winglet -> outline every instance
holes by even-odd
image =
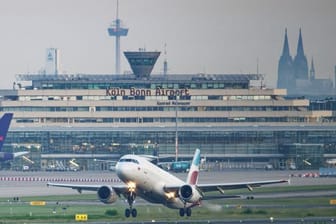
[[[2,148],[4,142],[10,125],[13,115],[13,113],[5,113],[0,120],[0,150],[1,152]]]
[[[196,149],[194,155],[190,168],[187,179],[186,183],[193,185],[197,184],[198,176],[199,172],[200,160],[200,149]]]

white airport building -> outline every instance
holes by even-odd
[[[23,159],[13,162],[12,167],[19,167],[29,164],[35,169],[68,169],[71,165],[70,161],[76,161],[80,168],[86,170],[109,168],[101,159],[116,159],[125,153],[153,154],[174,160],[177,152],[180,159],[190,158],[196,148],[200,148],[203,157],[223,168],[258,168],[271,167],[285,169],[295,168],[306,169],[308,165],[313,168],[319,167],[329,158],[336,157],[336,124],[331,110],[322,110],[314,111],[309,109],[309,99],[286,99],[286,89],[267,89],[262,84],[263,76],[259,74],[172,74],[156,75],[150,73],[160,52],[125,52],[134,73],[126,75],[94,74],[59,74],[59,70],[56,74],[26,74],[18,75],[14,88],[10,90],[0,90],[0,115],[7,112],[14,112],[14,117],[4,147],[8,151],[21,151],[25,149],[31,151],[29,158],[34,164]]]

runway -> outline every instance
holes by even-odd
[[[48,182],[74,183],[85,184],[90,184],[113,185],[121,183],[119,179],[114,172],[108,171],[103,171],[57,172],[26,172],[0,171],[0,197],[18,197],[27,196],[64,195],[75,194],[75,190],[70,189],[46,187]],[[228,170],[223,172],[201,172],[199,178],[199,183],[219,183],[261,180],[290,179],[290,185],[294,186],[307,185],[327,185],[336,184],[336,178],[324,178],[302,177],[296,177],[300,174],[308,172],[306,171],[288,171],[240,170]],[[186,179],[187,173],[176,173],[174,174],[183,180]],[[267,187],[271,187],[276,185],[264,186]]]
[[[120,180],[114,173],[110,172],[26,172],[4,171],[0,171],[0,197],[6,197],[10,196],[14,197],[31,196],[63,195],[70,195],[76,193],[74,190],[70,189],[56,188],[52,188],[46,186],[48,182],[76,183],[85,184],[100,184],[107,185],[120,184]]]

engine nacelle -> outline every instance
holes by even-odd
[[[186,202],[193,203],[199,202],[202,197],[202,195],[200,193],[194,186],[190,185],[187,184],[180,187],[179,191],[179,195],[182,200]]]
[[[98,189],[97,194],[100,201],[106,204],[111,204],[115,202],[118,198],[118,196],[115,191],[111,187],[107,186],[103,186]]]

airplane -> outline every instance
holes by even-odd
[[[4,152],[2,151],[2,147],[4,143],[13,115],[13,113],[6,113],[1,117],[0,122],[0,161],[7,161],[12,160],[17,157],[25,155],[29,153],[28,151],[18,152],[12,153],[8,152]]]
[[[327,164],[332,165],[336,165],[336,158],[331,158],[333,159],[327,159],[326,162]]]
[[[47,183],[47,186],[62,187],[75,189],[80,193],[85,190],[90,191],[96,191],[100,201],[106,204],[112,204],[122,196],[127,200],[129,207],[125,209],[125,217],[137,217],[137,211],[133,206],[135,200],[137,196],[142,198],[151,203],[161,204],[169,208],[175,209],[179,209],[179,214],[181,217],[185,216],[191,216],[192,208],[201,204],[201,201],[207,199],[206,192],[212,192],[216,191],[222,194],[219,198],[227,198],[232,196],[223,196],[225,190],[233,189],[246,188],[252,191],[254,187],[258,187],[264,185],[289,182],[286,180],[273,180],[235,183],[202,184],[198,184],[199,167],[201,158],[199,149],[196,149],[186,181],[180,179],[149,161],[148,159],[138,155],[131,154],[122,156],[116,165],[116,171],[117,175],[124,184],[114,186],[102,185],[83,185],[55,183]],[[208,196],[208,199],[215,198],[212,196]]]

